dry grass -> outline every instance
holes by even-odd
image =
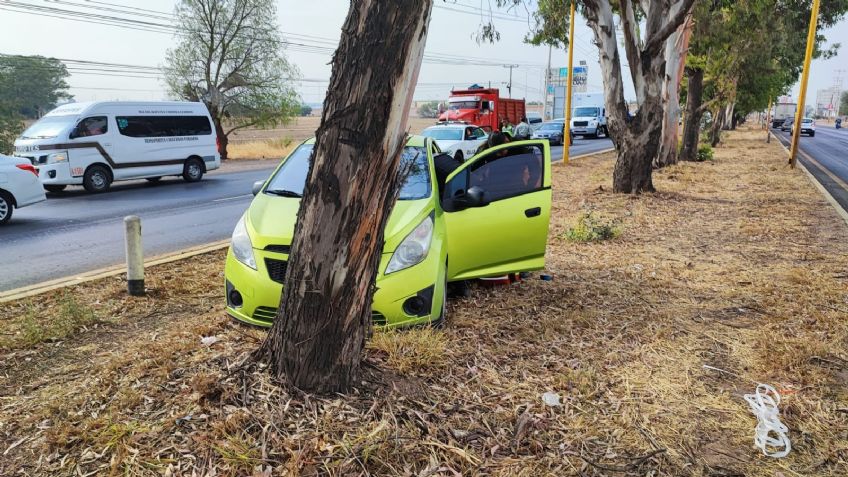
[[[235,324],[221,313],[221,252],[152,270],[149,279],[155,291],[146,298],[125,298],[121,280],[113,279],[72,288],[71,292],[101,320],[61,339],[0,353],[0,475],[87,475],[92,474],[159,475],[340,475],[641,475],[848,476],[848,322],[848,229],[801,173],[787,169],[781,147],[762,144],[760,133],[734,132],[710,163],[683,164],[655,174],[659,193],[633,197],[609,194],[610,155],[555,167],[554,209],[548,251],[548,270],[554,281],[529,280],[506,288],[474,288],[472,298],[450,303],[446,330],[377,334],[370,344],[361,386],[349,395],[321,397],[284,390],[272,383],[264,367],[241,364],[264,336],[264,331]],[[780,415],[791,430],[793,451],[786,459],[768,459],[751,444],[755,420],[740,395],[753,390],[756,382],[772,383],[784,394]],[[563,236],[587,210],[622,224],[622,235],[613,241],[576,243]],[[16,329],[29,309],[48,316],[58,309],[58,295],[12,304],[0,318],[0,337]],[[540,396],[549,391],[560,394],[562,406],[546,408]],[[215,335],[220,342],[203,347],[200,337]]]
[[[280,160],[286,156],[299,144],[288,138],[283,139],[253,141],[249,142],[233,142],[228,145],[228,160]]]

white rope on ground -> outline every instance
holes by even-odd
[[[757,416],[758,423],[755,429],[754,444],[763,451],[766,456],[778,458],[785,457],[791,451],[791,445],[788,435],[789,429],[779,420],[779,410],[780,396],[776,389],[766,384],[758,384],[754,394],[745,394],[744,398],[749,404],[753,413]]]

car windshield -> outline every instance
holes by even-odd
[[[449,102],[449,110],[472,109],[479,109],[479,101],[458,101],[456,102]]]
[[[583,107],[574,109],[574,117],[591,117],[598,116],[598,108],[590,107]]]
[[[75,116],[50,116],[44,117],[32,125],[23,132],[21,136],[22,139],[47,139],[56,137],[65,130],[74,126],[76,120]]]
[[[424,130],[421,135],[437,140],[462,140],[463,130],[464,129],[458,128],[433,127]]]
[[[539,130],[549,131],[559,131],[563,129],[563,123],[545,123],[540,126]]]
[[[811,119],[806,118],[801,122],[806,123],[811,123],[814,121]]]
[[[296,149],[271,179],[263,193],[287,197],[301,197],[304,190],[309,168],[309,160],[314,147],[314,144],[303,144]],[[409,171],[399,194],[399,200],[415,200],[429,197],[431,188],[429,170],[426,151],[423,147],[414,147],[408,146],[404,148],[401,160],[401,169]]]

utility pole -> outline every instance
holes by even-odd
[[[798,112],[795,117],[792,138],[789,163],[791,168],[795,167],[799,141],[800,137],[800,127],[803,116],[805,112],[805,105],[806,91],[808,83],[811,58],[813,51],[817,26],[817,20],[819,9],[820,0],[813,0],[807,40],[805,59],[801,82],[801,87],[799,95]]]
[[[515,65],[509,64],[511,65],[503,65],[504,68],[509,68],[510,73],[509,74],[509,84],[508,82],[507,87],[509,94],[509,98],[512,98],[511,93],[513,81],[512,83],[512,72],[513,68],[516,68],[520,65]]]
[[[552,45],[549,45],[549,53],[548,58],[547,67],[544,73],[544,93],[543,114],[544,120],[549,120],[553,118],[548,115],[548,108],[547,110],[549,96],[550,78],[551,63],[552,51]]]
[[[575,9],[575,1],[571,0],[569,23],[568,65],[567,75],[566,98],[566,104],[563,146],[563,163],[566,164],[569,162],[569,158],[571,138],[571,133],[570,129],[572,112],[571,111],[573,82],[573,64]]]

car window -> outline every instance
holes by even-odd
[[[97,116],[93,117],[89,117],[82,120],[77,126],[77,132],[76,137],[87,137],[96,136],[104,134],[108,131],[108,122],[106,116]]]
[[[573,115],[576,117],[589,117],[598,115],[598,108],[590,107],[583,107],[579,108],[576,108]]]
[[[422,135],[437,140],[462,140],[463,130],[459,128],[434,127],[426,129],[422,132]]]
[[[563,123],[544,123],[540,128],[540,130],[542,130],[549,131],[547,130],[555,131],[559,131],[563,130]]]
[[[492,202],[532,192],[542,189],[544,169],[544,155],[540,147],[536,146],[525,147],[521,146],[501,150],[489,154],[458,174],[446,185],[444,197],[453,197],[474,186],[482,188],[486,199]]]
[[[475,140],[476,139],[481,139],[486,137],[486,133],[483,129],[479,128],[474,128],[474,132],[473,130]]]
[[[303,195],[309,169],[309,162],[314,146],[313,144],[303,144],[295,150],[273,176],[265,189],[265,193],[273,195],[279,195],[283,193],[293,196]],[[402,185],[399,195],[399,200],[415,200],[429,197],[431,188],[429,164],[426,151],[423,147],[408,147],[404,148],[401,160],[401,170],[407,169],[407,176]]]

